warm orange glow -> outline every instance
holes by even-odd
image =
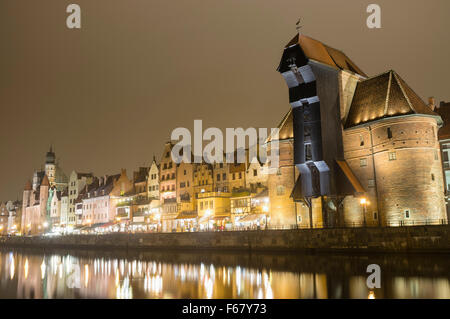
[[[364,197],[360,199],[360,204],[364,205],[365,204],[367,203],[366,197],[365,199]]]
[[[375,293],[372,291],[370,291],[368,297],[368,299],[377,299],[375,297]]]

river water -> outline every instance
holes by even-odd
[[[222,253],[152,252],[126,252],[18,250],[0,249],[0,298],[271,298],[303,299],[308,298],[450,298],[450,257],[441,255],[351,255],[251,254],[226,252]],[[366,284],[367,275],[366,269],[369,264],[378,264],[381,270],[381,288],[369,289]]]

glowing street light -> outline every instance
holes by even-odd
[[[43,225],[44,228],[47,228],[49,224],[47,223],[49,222],[44,222]]]
[[[367,199],[364,197],[363,196],[360,200],[360,203],[363,207],[363,226],[366,227],[366,207],[368,203]]]

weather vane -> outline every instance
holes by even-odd
[[[301,27],[302,29],[302,25],[300,25],[301,21],[301,16],[296,23],[296,29],[299,34],[300,32]]]

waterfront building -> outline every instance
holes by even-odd
[[[200,192],[198,195],[197,202],[198,222],[199,230],[228,229],[232,228],[231,218],[231,214],[230,201],[231,193],[219,192],[213,192]]]
[[[171,152],[174,145],[170,142],[167,142],[164,147],[160,163],[160,169],[159,173],[160,179],[160,196],[161,214],[156,216],[161,220],[157,222],[161,225],[163,231],[175,231],[175,219],[177,215],[177,195],[176,191],[177,177],[177,170],[176,163],[172,159]]]
[[[130,195],[134,195],[134,186],[132,181],[127,177],[126,170],[122,169],[120,174],[109,176],[105,176],[99,179],[98,187],[94,187],[85,193],[82,200],[83,203],[82,224],[94,228],[102,226],[106,227],[111,225],[105,225],[116,222],[124,228],[128,225],[131,217],[130,211],[131,199]]]
[[[71,172],[69,179],[68,193],[69,199],[69,203],[67,215],[63,217],[66,221],[65,225],[70,229],[71,229],[78,224],[78,219],[81,215],[76,215],[76,202],[81,204],[81,198],[79,198],[80,192],[83,189],[85,189],[86,185],[90,185],[94,181],[94,177],[92,173],[81,173],[74,171]]]
[[[436,107],[435,112],[439,114],[443,121],[443,126],[439,129],[438,134],[439,141],[441,150],[441,157],[442,161],[444,182],[447,219],[448,221],[450,218],[450,196],[449,198],[450,190],[450,102],[442,102]],[[434,104],[434,99],[432,99],[429,104]]]
[[[230,163],[229,166],[229,181],[228,186],[231,192],[240,192],[244,189],[246,188],[246,163],[240,163],[234,162],[236,163]]]
[[[153,157],[153,160],[150,166],[147,183],[148,187],[148,193],[147,197],[153,199],[153,200],[157,199],[159,202],[159,195],[160,197],[159,190],[159,166],[156,161],[155,157]]]
[[[214,163],[213,166],[213,175],[214,191],[219,192],[230,192],[229,179],[230,181],[229,168],[230,164],[226,163],[225,154],[224,155],[221,163]]]
[[[6,227],[7,231],[7,234],[13,235],[12,234],[20,233],[21,231],[21,224],[22,208],[22,204],[19,200],[13,201],[9,200],[6,204],[6,208],[8,212],[8,218]],[[0,223],[1,225],[1,220]]]
[[[292,107],[281,123],[279,141],[280,164],[277,173],[269,175],[270,225],[285,226],[333,227],[338,225],[355,226],[395,226],[445,222],[443,186],[437,132],[442,123],[440,116],[427,106],[396,72],[390,71],[370,78],[343,53],[305,35],[296,35],[285,48],[278,70],[283,76],[289,88],[289,101]]]
[[[177,165],[177,214],[175,221],[177,231],[184,231],[193,229],[196,225],[195,221],[198,216],[196,210],[196,199],[194,195],[194,164],[182,162]]]
[[[148,189],[147,185],[149,169],[148,167],[140,167],[138,171],[133,172],[133,180],[135,195],[138,197],[143,198],[147,198],[148,196]]]
[[[442,123],[441,117],[433,111],[435,105],[427,106],[396,72],[390,71],[358,82],[344,125],[344,158],[365,190],[365,203],[360,203],[359,199],[349,196],[344,200],[344,217],[346,222],[373,225],[391,226],[442,223],[446,221],[442,167],[438,137],[438,130]]]
[[[240,193],[233,193],[231,199],[231,219],[234,229],[260,229],[264,228],[268,225],[269,209],[269,199],[268,190],[267,188],[258,193],[253,193],[249,191],[245,191]]]
[[[49,213],[48,208],[48,201],[50,185],[47,175],[44,175],[38,187],[34,191],[31,184],[32,183],[28,181],[25,186],[23,194],[22,207],[22,220],[21,225],[23,234],[33,235],[42,233],[48,226],[48,217]]]
[[[69,208],[69,197],[68,188],[66,188],[61,194],[61,205],[60,218],[59,225],[60,223],[60,228],[65,229],[67,225],[67,221]]]
[[[56,187],[54,186],[50,188],[49,193],[48,207],[49,213],[49,229],[51,229],[55,230],[60,228],[61,212],[61,191],[58,191]]]
[[[8,222],[9,212],[6,206],[6,203],[2,202],[0,204],[0,235],[4,235],[7,234],[8,230]]]
[[[250,161],[247,161],[246,172],[246,178],[245,176],[246,184],[246,188],[250,189],[253,192],[257,192],[257,189],[267,188],[268,184],[268,178],[269,174],[268,170],[268,166],[260,162],[258,158],[254,158]]]

